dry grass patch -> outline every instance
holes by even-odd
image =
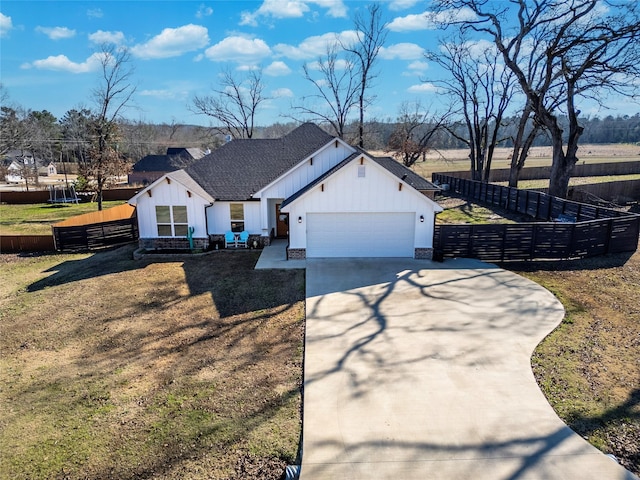
[[[134,479],[139,478],[180,479],[279,478],[286,463],[295,461],[300,433],[300,394],[304,308],[304,285],[301,271],[253,271],[257,252],[219,252],[178,262],[131,261],[132,247],[90,255],[22,257],[2,254],[0,301],[0,350],[0,403],[4,406],[0,415],[0,478]]]
[[[567,313],[563,323],[539,345],[532,359],[534,373],[548,400],[562,419],[573,429],[603,451],[615,455],[624,466],[635,473],[640,475],[640,251],[633,254],[620,254],[572,262],[563,262],[506,266],[539,283],[554,293],[564,303]]]

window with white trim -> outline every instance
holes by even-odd
[[[245,230],[244,225],[244,205],[240,203],[231,203],[230,206],[231,232],[241,232]]]
[[[187,206],[156,206],[156,219],[158,232],[158,236],[164,237],[177,236],[186,236],[188,231]]]

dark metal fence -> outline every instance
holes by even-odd
[[[56,250],[64,252],[71,252],[91,250],[134,242],[138,237],[137,220],[135,216],[130,218],[86,225],[74,226],[70,226],[52,227]]]
[[[458,178],[437,173],[432,176],[434,182],[449,186],[450,190],[463,196],[521,214],[526,214],[542,222],[534,223],[475,225],[436,225],[434,232],[434,247],[437,257],[469,257],[489,261],[505,261],[580,258],[636,250],[640,233],[640,216],[601,207],[565,200],[536,191],[522,190]]]

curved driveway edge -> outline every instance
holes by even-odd
[[[475,260],[452,260],[442,264],[416,260],[392,259],[307,259],[306,279],[307,283],[303,435],[301,480],[339,479],[439,479],[568,479],[637,479],[633,475],[579,437],[558,418],[536,384],[529,361],[534,348],[562,319],[565,311],[552,294],[535,283],[509,272]]]

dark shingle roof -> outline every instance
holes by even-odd
[[[172,165],[170,161],[171,157],[164,155],[147,155],[133,165],[133,171],[140,172],[168,172],[176,170],[180,168]]]
[[[172,156],[181,156],[187,159],[192,159],[197,160],[201,158],[205,155],[205,152],[198,148],[174,147],[168,147],[167,150],[167,155]]]
[[[417,190],[421,191],[430,190],[439,190],[439,187],[428,181],[391,157],[372,157],[374,161]]]
[[[137,162],[133,167],[133,171],[138,172],[169,172],[185,168],[192,164],[196,160],[202,158],[204,154],[201,149],[195,148],[190,148],[178,147],[180,148],[169,147],[166,155],[147,155]]]
[[[231,141],[187,168],[187,173],[205,189],[215,199],[224,201],[247,200],[256,192],[275,180],[302,160],[308,157],[335,138],[312,123],[305,123],[280,139],[244,139]]]

